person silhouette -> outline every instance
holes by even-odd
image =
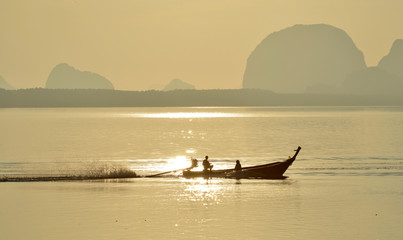
[[[204,167],[203,171],[210,171],[210,173],[213,167],[208,160],[208,156],[205,156],[205,159],[203,161],[203,169]]]
[[[197,167],[198,165],[198,160],[194,158],[191,158],[191,168],[190,166],[191,169]]]
[[[242,167],[239,160],[236,160],[235,171],[241,171],[242,169]]]

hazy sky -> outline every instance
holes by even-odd
[[[249,0],[242,1],[230,0],[45,0],[0,0],[0,74],[14,87],[20,88],[43,87],[52,68],[61,62],[65,62],[79,69],[99,73],[112,81],[116,89],[135,90],[149,89],[153,85],[166,85],[172,78],[179,78],[194,85],[199,89],[222,88],[241,88],[247,58],[251,52],[269,33],[297,24],[327,23],[340,28],[347,32],[360,50],[364,53],[367,65],[376,65],[381,58],[388,53],[394,40],[403,37],[403,1],[399,0]]]

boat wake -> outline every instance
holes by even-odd
[[[69,166],[57,171],[48,171],[44,170],[40,171],[36,171],[22,172],[11,174],[0,175],[0,182],[32,182],[55,181],[66,181],[89,180],[116,179],[123,178],[134,178],[139,176],[127,166],[123,164],[97,163],[91,163],[91,164],[84,166],[80,164],[74,164],[75,167]]]
[[[121,169],[123,170],[108,173],[92,175],[67,175],[37,176],[0,176],[0,182],[32,182],[55,181],[68,181],[89,180],[96,180],[109,179],[130,178],[134,178],[139,176],[133,171],[129,170],[125,170]]]

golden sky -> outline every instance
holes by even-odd
[[[175,77],[194,85],[199,89],[232,88],[240,88],[248,56],[263,39],[271,33],[296,24],[326,23],[345,30],[364,54],[368,66],[376,65],[382,57],[388,53],[394,40],[403,37],[403,0],[246,0],[242,1],[232,0],[59,0],[0,0],[0,75],[16,88],[44,87],[49,73],[55,65],[64,62],[78,69],[95,72],[109,79],[117,89],[130,90],[144,90],[154,86],[164,86]]]

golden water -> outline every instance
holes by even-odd
[[[129,169],[142,176],[188,166],[190,157],[201,159],[207,154],[216,168],[233,167],[237,158],[245,166],[286,159],[299,144],[302,149],[296,161],[286,173],[287,180],[182,179],[174,174],[159,178],[137,178],[125,179],[48,182],[0,182],[0,227],[1,239],[200,239],[212,239],[401,239],[403,235],[400,225],[403,221],[403,151],[401,147],[403,140],[403,109],[382,107],[358,108],[353,107],[311,108],[145,108],[91,109],[0,109],[0,177],[22,177],[87,175],[112,169]]]

